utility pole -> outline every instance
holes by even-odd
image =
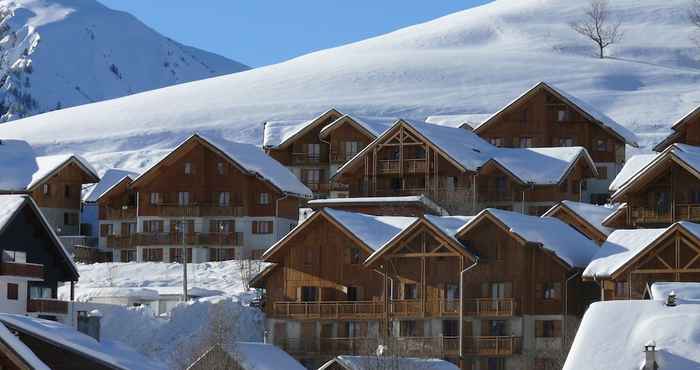
[[[184,215],[183,217],[180,226],[182,230],[182,251],[183,273],[183,302],[187,302],[188,300],[187,274],[187,251],[185,239],[186,235],[186,231],[185,220]]]

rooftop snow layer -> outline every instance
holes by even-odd
[[[280,145],[296,134],[301,131],[314,121],[316,118],[309,120],[293,120],[271,121],[266,122],[265,125],[263,135],[263,147],[276,147]]]
[[[675,307],[665,306],[663,302],[651,300],[594,302],[586,312],[580,325],[563,369],[568,370],[611,370],[639,370],[644,361],[644,346],[651,342],[655,343],[657,360],[660,369],[693,370],[700,369],[700,304],[682,302]]]
[[[243,370],[306,370],[301,364],[280,348],[270,344],[250,342],[236,342],[231,350],[235,355]]]
[[[437,359],[425,359],[402,357],[398,358],[389,356],[385,357],[373,356],[353,356],[341,355],[322,366],[319,370],[326,370],[334,360],[350,370],[369,370],[376,369],[393,368],[405,370],[458,370],[459,368],[452,363],[445,360]]]
[[[135,350],[120,343],[107,340],[98,341],[91,337],[79,332],[73,328],[57,322],[20,315],[8,314],[0,314],[0,321],[7,326],[13,327],[49,341],[59,346],[64,346],[88,356],[118,367],[122,369],[135,370],[141,369],[146,370],[166,369],[165,365],[146,358]]]
[[[655,282],[650,286],[651,299],[665,301],[670,293],[673,292],[680,301],[696,301],[700,304],[700,283],[696,282]]]
[[[515,212],[489,208],[483,211],[472,220],[468,225],[480,219],[480,215],[486,212],[495,217],[513,232],[529,242],[541,244],[543,248],[552,252],[572,267],[584,267],[588,265],[598,248],[592,241],[565,223],[555,218],[543,218],[535,216],[525,215]]]
[[[570,210],[606,236],[611,234],[615,229],[601,225],[603,221],[617,210],[619,206],[602,206],[567,200],[561,202],[566,208]],[[542,216],[545,217],[549,217],[549,211]]]
[[[434,225],[440,229],[446,234],[454,238],[458,231],[474,218],[474,216],[437,216],[426,214],[424,217]]]
[[[553,148],[497,148],[493,150],[493,160],[497,162],[523,182],[539,185],[547,185],[558,184],[568,172],[578,158],[582,158],[587,161],[590,167],[595,168],[592,160],[585,149],[581,147],[557,147]]]
[[[615,178],[611,183],[609,187],[610,191],[614,192],[624,185],[642,169],[651,163],[659,154],[653,153],[655,154],[643,154],[635,155],[627,159],[623,167]]]
[[[322,129],[320,134],[323,135],[340,121],[347,118],[351,119],[361,126],[375,137],[379,136],[393,125],[397,120],[397,118],[385,117],[370,117],[358,116],[344,115]]]
[[[4,325],[0,323],[0,340],[20,357],[24,361],[32,367],[32,370],[52,370],[43,362],[16,336],[7,329]]]
[[[27,199],[27,195],[0,195],[0,230],[3,230],[7,224],[13,217],[18,210],[22,207]]]
[[[492,116],[493,116],[493,112],[488,114],[465,114],[443,115],[431,115],[424,120],[428,123],[443,126],[463,128],[466,124],[470,130],[480,125]]]
[[[414,217],[386,216],[374,216],[361,213],[349,212],[326,208],[325,212],[359,239],[363,241],[368,247],[376,251],[380,249],[385,245],[418,220],[418,218]]]
[[[84,288],[78,291],[78,294],[74,297],[78,301],[85,301],[90,299],[88,298],[125,298],[148,301],[154,301],[159,299],[159,292],[153,289],[136,287],[98,287],[96,288]]]
[[[110,168],[102,176],[100,182],[89,189],[83,196],[83,201],[88,202],[95,202],[104,194],[127,177],[132,180],[138,177],[139,173],[122,169]]]

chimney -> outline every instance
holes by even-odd
[[[85,311],[78,311],[78,331],[87,335],[93,338],[98,341],[100,341],[100,323],[102,315],[99,310],[96,309],[89,312]]]
[[[666,302],[666,306],[671,307],[675,307],[677,304],[677,300],[676,296],[675,291],[672,291],[668,294]]]
[[[656,361],[656,355],[655,344],[652,340],[644,346],[645,360],[643,370],[658,370],[659,367]]]

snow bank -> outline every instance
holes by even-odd
[[[696,301],[700,302],[700,283],[694,282],[656,282],[651,285],[650,291],[652,299],[664,301],[672,291],[680,301]]]

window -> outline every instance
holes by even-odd
[[[627,297],[629,292],[627,286],[627,282],[623,281],[616,281],[614,286],[615,292],[615,296],[618,297]]]
[[[230,202],[231,196],[230,192],[218,192],[220,193],[215,193],[217,198],[217,202],[220,207],[226,207],[230,205]]]
[[[184,165],[184,174],[187,175],[191,175],[192,173],[192,163],[190,162],[186,162]]]
[[[561,320],[535,320],[535,336],[538,337],[553,338],[561,336]]]
[[[557,121],[560,122],[566,122],[570,121],[570,111],[563,109],[557,111]]]
[[[362,263],[363,261],[362,254],[359,248],[351,247],[353,248],[349,248],[350,258],[350,264],[357,265]]]
[[[259,205],[267,205],[270,203],[269,194],[270,193],[262,192],[264,193],[259,193],[258,202]]]
[[[307,154],[307,158],[313,160],[319,160],[320,158],[320,144],[316,143],[309,143],[311,144],[306,144]]]
[[[66,184],[65,186],[64,184],[64,197],[66,198],[70,198],[71,196],[71,189],[70,185]]]
[[[163,221],[161,220],[144,220],[142,224],[143,228],[143,232],[148,233],[158,233],[163,232]]]
[[[450,300],[458,300],[459,298],[459,288],[458,284],[454,284],[448,283],[445,287],[445,299]]]
[[[163,260],[163,252],[162,248],[144,248],[143,251],[143,260],[147,262],[162,262]]]
[[[185,206],[189,204],[190,200],[190,193],[188,192],[178,192],[178,204],[181,206]]]
[[[100,236],[102,237],[106,237],[109,235],[114,235],[113,224],[101,224],[100,227]]]
[[[598,151],[603,152],[607,151],[607,141],[604,139],[596,139],[595,142],[595,150]]]
[[[405,283],[404,286],[404,295],[403,299],[406,300],[413,300],[418,299],[417,292],[417,284],[413,283]]]
[[[43,194],[46,196],[50,196],[50,184],[46,183],[43,186]]]
[[[18,288],[18,284],[12,283],[8,283],[7,286],[7,299],[10,300],[18,300],[18,294],[19,290]]]
[[[157,205],[161,204],[162,200],[161,193],[155,192],[151,192],[149,196],[149,204],[153,205]]]
[[[598,173],[598,177],[596,178],[604,180],[608,178],[608,174],[607,167],[601,166],[596,168]]]
[[[410,337],[417,336],[417,322],[413,320],[403,320],[405,321],[400,321],[400,325],[399,329],[400,333],[400,336],[405,337]]]
[[[122,250],[121,253],[121,262],[135,262],[137,258],[136,257],[136,250]]]
[[[235,220],[210,220],[210,226],[209,233],[231,233],[235,231]]]
[[[402,187],[402,179],[397,177],[394,177],[390,179],[390,188],[393,190],[400,190]]]
[[[33,286],[31,287],[30,288],[30,298],[33,299],[48,299],[52,298],[52,289],[49,287],[45,287]]]
[[[541,290],[541,298],[545,300],[560,300],[561,296],[561,282],[548,282],[540,285],[542,286]]]
[[[173,262],[182,263],[182,248],[178,247],[174,248],[170,248],[169,253],[170,251],[170,262]],[[186,248],[187,250],[187,258],[188,262],[192,262],[192,249],[190,248]]]
[[[495,180],[495,185],[496,191],[500,193],[508,191],[507,190],[507,178],[504,176],[497,176]]]
[[[529,148],[533,147],[533,141],[531,137],[520,137],[519,142],[519,147],[522,148]]]
[[[64,215],[64,225],[78,225],[79,221],[79,216],[77,213],[65,212]]]
[[[487,361],[487,370],[506,370],[506,362],[504,358],[488,358]]]
[[[270,234],[272,233],[273,223],[272,221],[253,221],[252,224],[252,229],[253,227],[252,233],[255,234]]]
[[[535,358],[534,363],[534,370],[552,370],[560,368],[555,360],[544,358]]]
[[[503,147],[503,138],[498,137],[496,138],[490,138],[489,141],[491,144],[497,147]]]
[[[127,223],[122,223],[122,235],[125,236],[136,234],[137,230],[136,229],[136,223],[134,222],[125,222]]]
[[[455,337],[459,336],[459,321],[457,320],[443,320],[442,323],[442,336],[447,337]]]
[[[3,250],[2,260],[3,262],[18,263],[25,263],[27,262],[26,257],[26,252],[16,251],[7,250]]]
[[[528,109],[523,109],[520,114],[520,122],[524,124],[526,124],[528,120]]]
[[[360,143],[356,141],[346,141],[348,142],[344,142],[345,160],[349,160],[356,155],[359,151],[360,147]]]
[[[305,286],[300,288],[301,294],[299,299],[303,302],[313,302],[318,300],[318,287],[313,287]]]
[[[303,169],[302,172],[302,182],[310,189],[315,191],[319,189],[320,180],[321,176],[321,169]]]
[[[356,287],[350,286],[348,287],[347,288],[347,301],[356,301],[359,299],[358,288]]]
[[[572,138],[560,138],[559,141],[559,146],[562,147],[570,147],[574,146],[574,142]]]
[[[225,175],[226,171],[225,164],[222,162],[218,162],[217,165],[217,173],[220,175]]]
[[[575,194],[579,194],[582,186],[582,182],[579,180],[572,180],[571,183],[571,193]]]

